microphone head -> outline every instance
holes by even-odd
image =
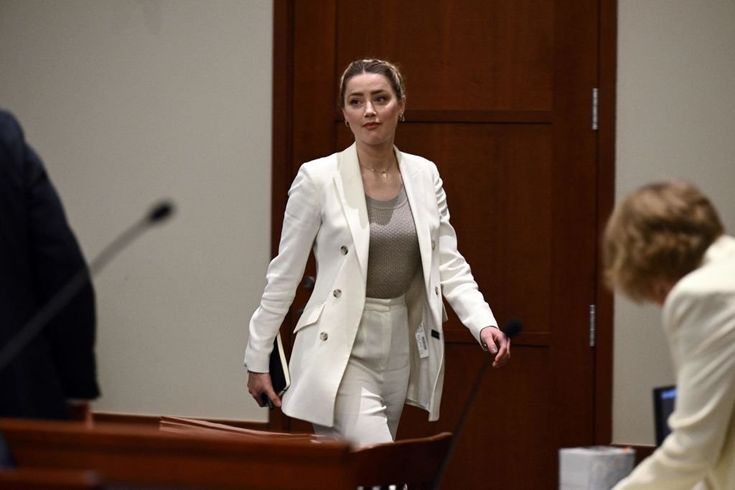
[[[166,220],[173,214],[174,210],[174,203],[168,200],[163,200],[154,205],[146,217],[146,222],[150,224],[159,223]]]
[[[504,332],[507,337],[512,338],[519,334],[523,328],[523,323],[519,320],[509,320],[501,330]]]

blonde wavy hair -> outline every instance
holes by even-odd
[[[708,198],[690,183],[683,181],[669,181],[648,184],[631,193],[617,205],[607,223],[602,246],[605,278],[609,287],[621,289],[627,296],[636,301],[650,300],[655,297],[655,285],[662,281],[673,284],[700,265],[707,248],[725,231],[716,210]]]

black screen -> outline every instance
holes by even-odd
[[[663,441],[668,435],[670,431],[667,421],[669,417],[674,410],[676,397],[676,386],[666,386],[653,389],[656,445],[660,446]]]

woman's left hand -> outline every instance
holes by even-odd
[[[505,365],[510,359],[511,355],[510,351],[511,341],[499,328],[491,327],[483,328],[480,334],[482,342],[486,345],[488,351],[493,358],[493,362],[492,366],[495,368]]]

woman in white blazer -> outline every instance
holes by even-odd
[[[391,63],[380,60],[356,60],[347,67],[340,81],[340,105],[347,125],[354,134],[355,143],[342,152],[302,164],[289,192],[278,254],[269,265],[262,299],[250,322],[245,364],[248,371],[248,392],[258,401],[263,393],[287,415],[314,423],[315,432],[344,438],[358,445],[394,440],[399,417],[405,402],[427,410],[431,421],[438,419],[444,371],[443,321],[445,317],[442,300],[443,295],[480,344],[492,353],[494,366],[501,366],[510,358],[510,341],[500,330],[462,255],[458,252],[455,232],[451,225],[444,191],[436,166],[425,158],[400,152],[394,145],[395,130],[405,111],[405,89],[400,72]],[[312,250],[316,258],[317,274],[313,292],[294,330],[296,336],[290,361],[291,385],[281,400],[273,390],[268,372],[269,356],[276,334],[292,302]]]
[[[709,200],[690,184],[683,182],[669,182],[648,185],[636,191],[619,204],[608,222],[604,242],[606,272],[611,283],[633,298],[662,305],[663,328],[668,340],[676,376],[677,398],[674,411],[668,421],[672,431],[657,450],[616,486],[614,490],[690,490],[694,489],[723,490],[735,488],[735,238],[725,235],[721,221]]]

